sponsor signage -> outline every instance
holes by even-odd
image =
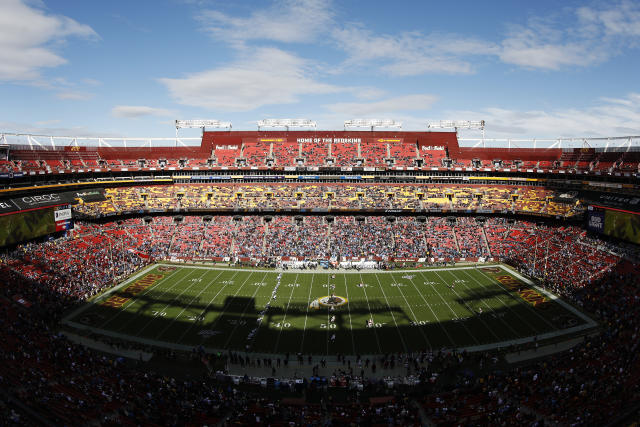
[[[5,201],[0,201],[0,214],[4,214],[14,212],[20,209],[14,204],[12,200],[3,200]]]
[[[48,193],[44,194],[27,196],[12,199],[15,204],[22,210],[38,208],[63,204],[68,203],[72,203],[73,199],[69,197],[64,193]]]
[[[54,211],[54,219],[56,222],[71,219],[72,215],[71,209],[70,208],[66,208],[64,209],[59,209]]]
[[[81,199],[85,202],[92,202],[105,201],[106,199],[104,193],[104,189],[88,189],[86,190],[82,190],[74,191],[66,193],[67,194],[74,199]]]

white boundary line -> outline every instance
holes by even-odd
[[[431,344],[423,330],[423,328],[418,325],[419,320],[416,316],[412,308],[403,292],[402,293],[401,287],[397,287],[398,290],[402,296],[405,302],[407,307],[411,313],[412,314],[414,323],[415,323],[424,339],[429,349],[431,350],[432,348]],[[391,277],[394,279],[395,283],[398,283],[398,281],[393,275],[393,273],[391,273]]]
[[[212,303],[213,303],[220,293],[224,289],[229,285],[224,283],[223,285],[213,298],[209,301],[198,317],[203,316]],[[186,334],[198,323],[204,322],[204,316],[201,322],[195,321],[191,324],[185,330],[178,339],[177,343],[180,343]],[[229,280],[233,279],[238,273],[236,272]],[[223,273],[221,273],[213,280],[216,280]]]
[[[599,324],[553,294],[533,284],[533,282],[514,271],[508,266],[493,263],[486,266],[498,266],[543,293],[550,298],[556,301],[568,310],[587,322],[585,324],[565,329],[519,339],[474,346],[442,348],[442,351],[454,350],[472,352],[484,351],[532,342],[536,340],[543,340],[576,333],[599,326]],[[141,343],[148,345],[184,351],[192,351],[197,345],[185,345],[142,338],[81,324],[68,320],[93,305],[85,303],[85,306],[80,307],[63,319],[62,323],[81,330],[89,331],[103,335]],[[182,267],[174,264],[160,264],[149,266],[124,282],[93,301],[97,301],[112,292],[120,288],[158,265]],[[417,270],[394,270],[393,273],[412,272],[418,272],[438,270],[442,271],[448,269],[429,269]],[[207,353],[225,352],[229,349],[204,347]],[[184,268],[206,268],[208,267],[185,265]],[[378,357],[379,353],[360,356]],[[475,269],[472,267],[459,267],[454,269]],[[254,272],[257,270],[245,269],[239,271]],[[268,355],[268,353],[254,353],[257,355],[261,354]],[[273,272],[276,270],[262,270],[268,272]],[[318,272],[300,272],[304,273],[320,273]],[[237,269],[225,269],[236,271]],[[212,267],[209,269],[220,269]],[[356,274],[361,272],[352,272]]]
[[[278,333],[278,334],[274,348],[274,353],[275,353],[278,347],[282,332],[284,328],[284,323],[286,322],[286,318],[291,300],[293,294],[295,290],[295,285],[297,282],[298,278],[298,274],[297,273],[293,281],[294,286],[291,287],[291,292],[285,309],[283,318],[281,321],[281,327]],[[258,330],[260,329],[259,327]]]
[[[309,292],[307,300],[307,304],[305,316],[305,320],[303,328],[303,334],[301,339],[300,352],[302,352],[303,347],[306,334],[306,326],[308,318],[309,308],[311,301],[310,299],[312,291],[313,285],[313,281],[315,277],[316,276],[312,276],[311,278],[311,282],[309,286]]]
[[[408,350],[408,348],[405,341],[404,340],[403,334],[401,332],[390,304],[388,299],[387,298],[382,285],[378,276],[376,272],[374,274],[385,299],[387,306],[392,317],[394,323],[396,327],[396,331],[398,334],[400,338],[400,340],[403,346],[403,349],[406,353]]]

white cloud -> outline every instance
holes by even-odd
[[[420,111],[429,109],[436,101],[438,97],[428,94],[415,94],[390,98],[378,101],[365,103],[357,103],[351,102],[330,104],[325,106],[329,111],[343,115],[352,118],[358,118],[370,116],[384,116],[393,115],[405,111]]]
[[[63,100],[76,100],[81,101],[90,99],[94,97],[94,94],[85,92],[69,91],[64,91],[56,93],[56,97]]]
[[[332,17],[329,0],[278,0],[268,9],[255,10],[247,17],[234,17],[217,10],[203,10],[198,12],[198,18],[205,30],[217,38],[239,43],[250,40],[268,40],[289,43],[313,41],[319,33],[330,24]]]
[[[624,49],[637,46],[640,39],[640,4],[624,1],[607,4],[604,8],[583,7],[569,10],[569,15],[531,19],[526,26],[514,26],[502,43],[500,59],[504,62],[530,68],[557,70],[570,66],[578,66],[583,67],[601,63],[618,54]]]
[[[491,137],[506,137],[510,138],[520,136],[528,138],[586,137],[640,135],[640,93],[631,93],[625,97],[617,99],[605,98],[599,99],[591,107],[562,109],[546,111],[540,110],[513,110],[497,107],[491,107],[476,111],[453,111],[448,113],[448,117],[463,117],[474,120],[486,119],[486,133]]]
[[[81,24],[70,18],[63,16],[49,14],[44,10],[28,4],[21,0],[2,0],[0,7],[0,80],[11,81],[26,81],[38,79],[40,69],[47,67],[55,67],[67,62],[55,52],[55,46],[66,41],[70,37],[94,38],[98,37],[92,28],[87,25]]]
[[[165,109],[146,106],[139,106],[119,105],[112,108],[111,113],[114,117],[127,118],[137,118],[145,116],[171,116],[175,114],[170,110]]]
[[[472,56],[495,54],[499,51],[495,44],[477,39],[454,35],[438,34],[425,35],[419,32],[405,32],[398,35],[383,34],[377,35],[358,25],[351,25],[343,28],[333,31],[332,36],[338,47],[347,53],[347,59],[342,69],[354,66],[373,66],[388,74],[399,76],[419,75],[427,73],[468,74],[473,72],[473,67],[469,61]]]
[[[230,111],[249,111],[265,105],[296,103],[302,95],[324,94],[339,92],[346,89],[316,81],[310,74],[308,64],[305,60],[276,48],[260,48],[238,61],[219,68],[187,75],[183,78],[163,78],[159,81],[167,86],[172,97],[181,104],[215,110]]]

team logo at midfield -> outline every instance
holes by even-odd
[[[173,266],[168,266],[162,265],[158,267],[158,271],[163,272],[171,272],[175,270],[176,270],[177,267]]]
[[[322,307],[337,307],[342,306],[348,303],[348,299],[344,297],[335,295],[331,295],[329,296],[325,296],[318,298],[311,302],[310,308],[318,309]]]

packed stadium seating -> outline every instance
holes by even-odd
[[[216,185],[188,185],[121,187],[107,189],[108,202],[85,203],[76,207],[79,212],[94,216],[101,214],[147,210],[173,210],[177,208],[219,210],[242,209],[281,209],[296,210],[317,208],[343,210],[384,210],[391,209],[410,210],[427,209],[484,211],[488,210],[517,212],[538,215],[570,217],[583,211],[579,206],[555,201],[556,192],[542,187],[430,185],[426,186],[408,185],[361,185],[330,184],[316,185],[292,184],[220,184]]]
[[[639,173],[639,152],[593,149],[552,149],[540,151],[462,148],[440,136],[353,133],[353,142],[330,142],[343,133],[295,136],[204,132],[201,147],[154,148],[78,147],[20,147],[0,163],[6,190],[39,193],[49,174],[64,174],[64,185],[102,187],[107,200],[74,204],[75,229],[9,247],[0,254],[0,342],[0,415],[5,425],[443,425],[616,425],[640,406],[640,368],[638,348],[640,268],[638,247],[589,233],[583,228],[585,207],[573,197],[562,199],[569,174],[589,174],[600,185],[637,191],[634,183],[615,178]],[[505,355],[538,351],[537,343],[515,344],[506,349],[476,353],[419,350],[413,353],[369,355],[385,378],[368,378],[375,368],[337,370],[326,378],[308,378],[268,385],[266,378],[245,377],[232,382],[223,371],[229,366],[255,365],[260,355],[219,352],[207,355],[199,347],[182,354],[115,339],[109,345],[154,353],[159,362],[151,364],[100,353],[68,340],[60,332],[59,322],[66,313],[156,260],[272,266],[291,258],[324,261],[334,267],[338,261],[361,259],[378,262],[379,268],[410,268],[473,261],[500,261],[537,280],[540,285],[599,320],[599,330],[576,340],[572,349],[509,365]],[[256,169],[266,178],[256,183],[238,176],[221,184],[206,176],[228,173],[219,169]],[[196,368],[217,366],[198,376],[172,375],[177,358]],[[313,172],[309,181],[288,173],[296,166]],[[343,364],[356,365],[359,355],[343,355]],[[167,179],[163,185],[150,184],[153,175]],[[339,174],[321,168],[328,166],[344,168]],[[11,176],[36,178],[15,182]],[[407,375],[400,375],[395,367],[403,366]],[[599,183],[597,173],[611,178]],[[200,174],[203,181],[189,179]]]
[[[471,421],[482,424],[520,424],[542,419],[563,424],[595,425],[615,419],[639,401],[636,331],[638,326],[638,267],[609,254],[604,243],[586,235],[579,228],[547,225],[506,218],[490,218],[482,222],[458,218],[455,223],[446,218],[430,219],[425,224],[410,218],[366,217],[364,222],[340,216],[331,224],[318,217],[278,217],[265,222],[261,217],[248,217],[239,222],[225,216],[207,221],[195,216],[176,221],[173,217],[155,217],[149,225],[139,218],[102,224],[80,223],[72,238],[44,243],[25,243],[4,257],[1,268],[5,284],[0,290],[2,319],[7,322],[0,333],[4,342],[0,370],[0,382],[4,390],[22,398],[22,407],[13,407],[12,417],[25,420],[35,413],[62,424],[89,423],[99,419],[121,424],[138,423],[142,418],[160,423],[178,419],[182,422],[216,422],[228,417],[228,422],[247,423],[275,421],[312,422],[328,417],[336,422],[420,424],[419,415],[411,401],[420,404],[424,415],[434,426]],[[242,247],[237,253],[263,254],[265,236],[269,236],[266,253],[282,253],[275,248],[297,241],[302,234],[312,237],[291,251],[301,255],[321,253],[327,241],[337,243],[335,251],[346,254],[416,253],[413,243],[425,232],[439,249],[446,240],[452,250],[479,250],[475,243],[485,230],[492,256],[512,258],[526,271],[538,272],[548,287],[600,317],[607,332],[587,338],[570,352],[510,369],[491,370],[491,359],[448,354],[397,355],[397,363],[415,364],[424,385],[398,392],[386,389],[385,403],[333,403],[326,405],[279,402],[260,392],[219,387],[214,380],[180,381],[131,367],[119,360],[97,354],[61,337],[51,319],[58,319],[66,308],[111,284],[110,270],[120,277],[148,262],[146,251],[159,258],[234,245],[228,241],[236,239]],[[432,376],[444,365],[451,372],[465,372],[470,363],[478,369],[478,376],[466,377],[464,385]],[[373,236],[365,246],[355,244],[348,233],[367,232]],[[200,248],[196,237],[201,235],[212,245]],[[379,368],[388,367],[388,356],[380,356]],[[341,379],[331,379],[332,387],[340,387]],[[377,382],[367,385],[376,391]]]

